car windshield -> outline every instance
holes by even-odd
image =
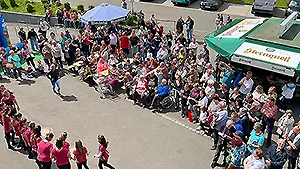
[[[300,8],[300,0],[296,1],[291,1],[289,5],[289,7],[298,8]]]

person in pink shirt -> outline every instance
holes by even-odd
[[[26,137],[25,132],[26,132],[28,128],[27,123],[27,119],[26,118],[22,118],[20,121],[21,134],[22,140],[23,146],[22,144],[24,151],[27,151],[28,146],[27,145],[26,143],[25,145],[26,138],[25,140]]]
[[[7,143],[8,149],[14,150],[13,146],[11,145],[14,145],[14,134],[15,136],[13,129],[13,125],[10,117],[9,116],[9,115],[11,111],[9,108],[6,108],[3,114],[2,114],[3,130],[4,128],[5,138]],[[11,140],[12,144],[10,142]]]
[[[100,77],[102,71],[103,71],[107,69],[108,69],[108,63],[104,61],[102,57],[101,56],[97,64],[97,73]]]
[[[53,133],[49,132],[48,134],[47,132],[45,139],[41,141],[38,145],[38,159],[41,164],[43,167],[43,169],[51,169],[51,163],[52,165],[51,156],[51,152],[53,148],[52,140],[54,136]]]
[[[59,169],[71,169],[71,165],[69,161],[69,160],[71,157],[69,150],[70,149],[65,148],[63,142],[64,144],[64,141],[60,139],[57,139],[56,142],[56,148],[53,148],[52,151],[52,156],[56,161],[56,165],[58,168]]]
[[[107,149],[108,143],[103,135],[98,135],[98,144],[99,142],[98,154],[96,154],[95,153],[94,158],[99,158],[99,162],[98,165],[99,169],[103,169],[103,165],[111,169],[115,169],[112,165],[108,164],[109,152],[105,149]]]
[[[67,148],[69,151],[70,146],[69,142],[66,141],[68,135],[67,132],[63,132],[60,137],[60,138],[63,142],[64,149],[65,148]]]
[[[82,165],[83,167],[84,165],[85,169],[89,169],[88,165],[87,164],[87,155],[89,154],[87,148],[84,146],[83,146],[81,141],[79,140],[75,142],[75,148],[76,148],[73,152],[73,156],[74,154],[77,165],[78,169],[82,169]]]
[[[27,148],[28,152],[28,157],[29,159],[33,159],[34,157],[32,151],[32,144],[31,139],[32,135],[34,132],[35,126],[36,126],[35,122],[31,121],[29,124],[29,126],[27,130],[25,131],[24,136],[25,138],[24,139],[28,149]]]
[[[39,162],[38,157],[38,144],[42,141],[41,134],[41,127],[42,126],[38,125],[34,128],[34,131],[32,135],[31,136],[32,150],[33,156],[37,165],[38,165],[39,169],[43,169],[43,167],[41,163]]]
[[[22,114],[20,113],[16,113],[18,114],[14,115],[13,122],[13,127],[15,134],[15,135],[19,137],[19,142],[17,147],[20,148],[24,147],[25,146],[21,133],[22,135],[21,130],[21,122]]]

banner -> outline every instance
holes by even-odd
[[[1,22],[0,31],[0,47],[2,47],[6,48],[8,45],[9,43],[10,45],[9,35],[6,23],[4,19],[4,15],[0,14],[0,24]]]
[[[244,19],[244,20],[233,26],[217,36],[219,38],[239,38],[241,37],[254,28],[258,25],[262,23],[266,19]]]

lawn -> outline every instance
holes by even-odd
[[[0,8],[0,9],[5,11],[18,12],[25,13],[29,13],[26,8],[26,1],[29,1],[27,0],[15,0],[18,5],[18,7],[13,7],[10,5],[10,1],[8,0],[4,0],[9,7],[8,9],[2,9],[1,5]],[[39,2],[34,1],[30,3],[34,6],[35,11],[33,12],[32,13],[32,14],[45,15],[45,11],[44,4],[39,1]],[[54,5],[51,5],[52,12],[53,10],[54,12],[53,11],[54,14],[57,9],[58,8]]]
[[[224,0],[227,2],[237,3],[244,4],[253,4],[253,0]],[[291,0],[277,0],[276,6],[278,7],[285,8],[289,2]]]

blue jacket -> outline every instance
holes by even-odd
[[[163,86],[162,84],[158,89],[157,95],[158,94],[160,96],[166,96],[169,92],[169,86],[167,85]]]
[[[283,149],[278,152],[276,152],[277,146],[277,144],[273,144],[268,150],[267,152],[266,159],[267,160],[271,160],[271,166],[270,164],[269,169],[282,169],[284,164],[286,163],[288,156],[285,149]]]

